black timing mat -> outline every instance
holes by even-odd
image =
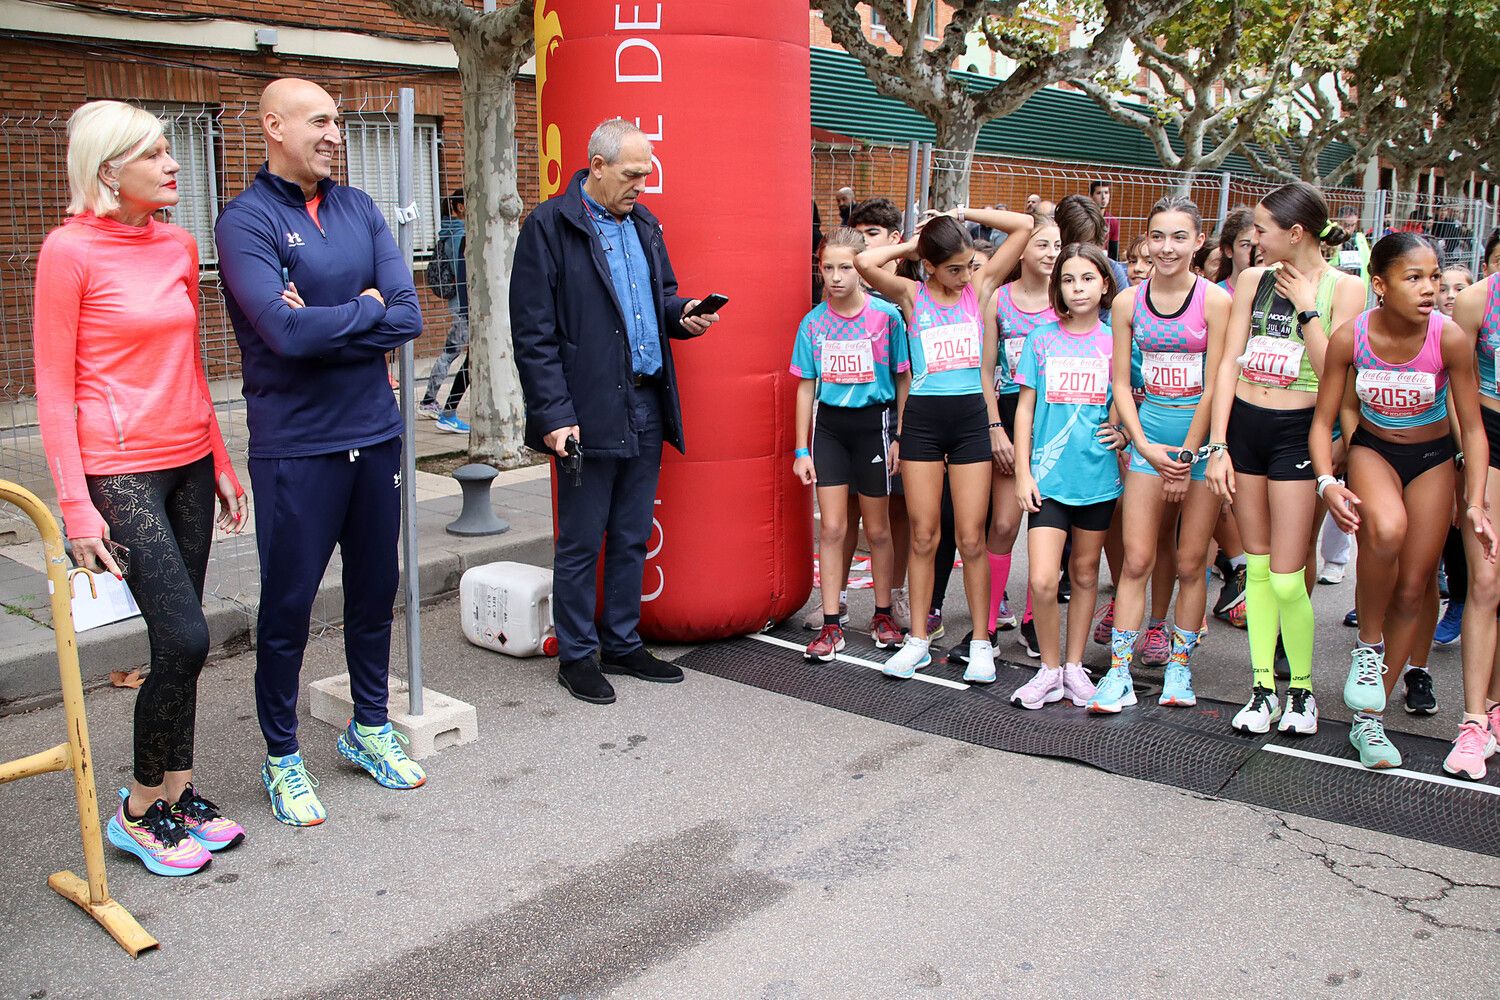
[[[1324,719],[1316,736],[1301,738],[1243,736],[1228,725],[1240,706],[1201,698],[1194,708],[1160,708],[1155,701],[1160,689],[1136,677],[1139,704],[1115,716],[1092,716],[1064,701],[1039,711],[1025,711],[1008,704],[1009,694],[1031,676],[1034,668],[997,660],[999,679],[991,686],[963,686],[961,668],[937,661],[909,682],[887,678],[870,666],[889,658],[862,633],[847,631],[849,661],[812,665],[801,658],[808,634],[786,624],[765,634],[700,647],[677,660],[678,665],[832,708],[994,749],[1078,761],[1116,774],[1474,852],[1500,857],[1500,755],[1492,759],[1487,781],[1477,784],[1450,779],[1440,768],[1451,744],[1421,736],[1392,733],[1404,759],[1401,771],[1371,772],[1361,767],[1348,739],[1348,725]]]

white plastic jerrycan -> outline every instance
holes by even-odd
[[[513,562],[497,562],[471,568],[462,575],[460,586],[463,634],[470,643],[517,657],[555,656],[558,649],[552,614],[553,575],[551,569]]]

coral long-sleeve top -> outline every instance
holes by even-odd
[[[182,228],[152,220],[137,228],[85,212],[52,231],[42,245],[37,266],[34,312],[34,345],[38,411],[44,447],[69,538],[102,536],[105,524],[89,497],[85,477],[176,468],[213,454],[215,474],[226,473],[240,492],[218,425],[201,362],[198,333],[199,259],[195,240]]]

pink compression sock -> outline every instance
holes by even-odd
[[[999,608],[1002,602],[1010,570],[1011,558],[1009,553],[1002,555],[988,553],[991,575],[990,588],[991,586],[988,632],[992,633],[996,630]]]

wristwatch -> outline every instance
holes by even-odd
[[[1185,447],[1175,451],[1169,450],[1167,454],[1170,459],[1186,464],[1191,464],[1197,459],[1197,451]]]
[[[1305,326],[1314,320],[1321,318],[1321,314],[1316,310],[1307,310],[1297,313],[1297,319],[1299,328]]]

